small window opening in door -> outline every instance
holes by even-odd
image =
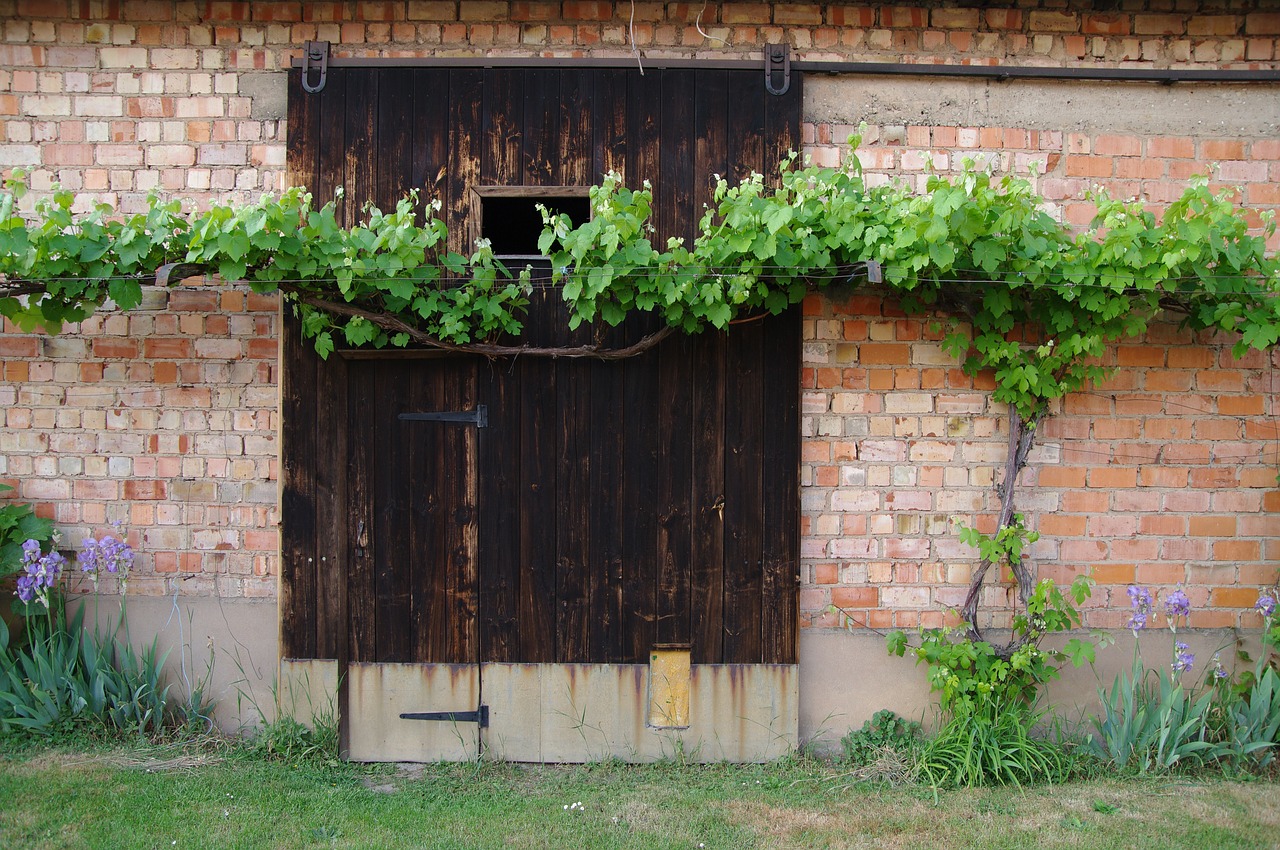
[[[537,244],[543,231],[543,218],[537,206],[541,205],[554,212],[567,214],[576,227],[590,219],[590,203],[586,188],[568,187],[485,187],[477,189],[480,211],[479,235],[489,240],[495,255],[513,259],[540,259],[544,257]]]

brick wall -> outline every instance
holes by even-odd
[[[103,312],[55,337],[18,333],[7,324],[0,339],[4,379],[0,386],[0,478],[59,525],[66,546],[78,546],[85,534],[109,532],[112,523],[122,523],[141,556],[130,591],[152,596],[174,591],[232,597],[274,596],[277,552],[277,298],[221,286],[148,291],[141,308],[127,314]]]
[[[1099,583],[1085,618],[1089,627],[1123,627],[1129,609],[1124,588],[1134,581],[1168,590],[1183,584],[1195,608],[1190,621],[1194,627],[1257,627],[1251,609],[1259,586],[1274,582],[1280,561],[1280,491],[1276,487],[1280,432],[1275,415],[1279,354],[1233,359],[1226,341],[1205,335],[1195,338],[1171,324],[1155,326],[1146,341],[1117,346],[1106,360],[1119,369],[1106,384],[1065,398],[1044,423],[1020,483],[1016,506],[1044,537],[1029,550],[1041,576],[1067,582],[1086,569]],[[991,401],[989,376],[967,377],[938,343],[942,333],[931,319],[907,318],[876,297],[857,296],[841,300],[812,295],[805,304],[803,394],[803,560],[802,621],[810,626],[934,627],[953,620],[942,609],[962,604],[977,558],[955,535],[961,522],[991,533],[1000,502],[992,486],[1001,476],[1007,447],[1007,409]],[[989,582],[982,599],[985,624],[1008,625],[1015,588]]]
[[[1280,18],[1265,1],[1209,0],[1193,11],[1159,0],[1104,14],[1077,2],[1012,3],[1002,8],[742,3],[475,2],[321,3],[16,2],[0,0],[0,170],[29,169],[35,198],[56,183],[135,211],[151,190],[195,199],[249,198],[284,184],[282,71],[305,39],[330,40],[340,55],[461,55],[630,56],[633,42],[649,56],[742,57],[766,41],[787,41],[806,59],[1128,67],[1277,68]],[[275,593],[276,303],[240,290],[196,287],[148,294],[150,308],[127,316],[106,313],[55,339],[4,330],[0,475],[74,536],[117,519],[128,523],[141,550],[139,591],[251,596]],[[1089,566],[1103,583],[1089,622],[1114,627],[1120,615],[1100,609],[1127,580],[1188,585],[1202,626],[1235,625],[1255,586],[1276,574],[1277,440],[1272,364],[1256,356],[1236,364],[1218,339],[1192,340],[1163,325],[1146,344],[1122,347],[1112,354],[1121,370],[1107,387],[1073,397],[1045,427],[1019,504],[1045,536],[1033,551],[1043,574],[1062,578]],[[907,320],[876,299],[813,297],[806,303],[803,614],[806,626],[838,626],[826,608],[833,601],[875,626],[941,622],[941,606],[956,603],[975,561],[954,537],[957,522],[990,522],[1004,425],[981,380],[970,382],[941,350],[928,321]],[[1126,132],[1054,123],[1052,108],[1034,125],[931,119],[871,122],[860,156],[872,180],[923,176],[926,160],[947,171],[971,154],[1023,174],[1039,161],[1038,187],[1065,220],[1079,225],[1092,215],[1085,194],[1094,183],[1160,207],[1212,161],[1255,213],[1280,205],[1280,145],[1264,134],[1160,129]],[[805,127],[806,149],[818,162],[836,163],[860,116],[835,121],[814,114]],[[995,621],[1007,620],[1006,589],[991,588]]]

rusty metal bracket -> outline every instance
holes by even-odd
[[[873,284],[879,284],[883,282],[883,268],[881,262],[874,260],[858,261],[852,265],[852,269],[848,279],[848,283],[854,283],[856,278],[864,275],[868,283]]]
[[[408,712],[399,714],[400,719],[434,721],[457,722],[477,722],[480,728],[489,728],[489,706],[481,705],[474,711]]]
[[[301,84],[304,91],[313,94],[318,93],[325,88],[330,51],[330,44],[326,41],[307,41],[304,48],[301,71]],[[318,82],[313,86],[310,81],[311,70],[318,62]]]
[[[783,95],[789,90],[791,73],[789,45],[785,43],[778,44],[766,44],[764,50],[764,65],[765,87],[768,92],[773,95]]]
[[[165,287],[173,285],[186,278],[203,274],[205,270],[201,266],[191,263],[174,262],[165,264],[156,269],[155,280],[155,286]]]

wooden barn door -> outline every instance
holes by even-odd
[[[493,361],[427,352],[337,352],[321,363],[287,322],[283,357],[281,654],[287,659],[332,659],[341,679],[344,739],[352,758],[378,760],[466,759],[486,745],[501,757],[533,761],[657,757],[672,739],[650,735],[653,664],[674,654],[694,708],[668,725],[701,730],[708,758],[764,758],[795,738],[799,547],[800,313],[794,309],[695,337],[674,336],[641,357],[619,362],[520,358]],[[351,223],[368,199],[387,209],[410,188],[440,202],[454,250],[464,250],[496,224],[479,213],[489,187],[586,187],[612,169],[631,186],[654,182],[656,239],[692,235],[717,173],[741,180],[753,170],[768,173],[799,142],[800,78],[785,98],[767,95],[760,71],[583,69],[330,68],[324,92],[306,96],[291,75],[288,140],[291,179],[325,198],[344,185],[343,216]],[[522,338],[540,345],[627,344],[658,327],[653,315],[569,332],[562,298],[543,276],[532,297]]]
[[[361,720],[348,728],[349,751],[355,758],[470,759],[479,753],[479,723],[468,719],[480,706],[477,549],[478,435],[484,412],[476,403],[474,361],[449,358],[424,369],[420,360],[355,360],[348,364],[348,526],[355,539],[348,575],[348,714]]]

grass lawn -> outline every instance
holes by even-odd
[[[559,767],[488,764],[427,766],[289,765],[223,752],[89,747],[85,749],[0,747],[0,848],[422,847],[427,848],[941,848],[1280,848],[1280,785],[1270,781],[1234,782],[1211,779],[1122,780],[1107,778],[1049,787],[942,791],[936,800],[927,788],[854,785],[834,767],[818,760],[799,759],[763,766],[602,765]]]

